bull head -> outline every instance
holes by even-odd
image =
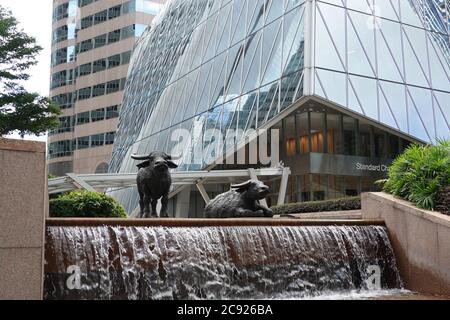
[[[235,184],[230,187],[240,193],[242,193],[246,192],[247,197],[252,199],[259,200],[264,199],[269,193],[269,187],[267,186],[262,182],[258,180],[249,180],[245,182],[240,184]]]
[[[157,169],[162,170],[169,168],[176,168],[179,166],[172,161],[177,160],[181,158],[180,156],[174,156],[167,154],[163,152],[152,152],[148,155],[132,155],[131,158],[135,160],[142,160],[145,161],[137,165],[139,169],[144,168],[151,166]]]

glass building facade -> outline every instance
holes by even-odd
[[[179,170],[198,170],[212,167],[202,158],[200,162],[193,159],[197,145],[207,148],[211,141],[204,137],[207,129],[216,129],[226,138],[230,131],[243,133],[232,138],[236,146],[256,129],[280,129],[280,159],[292,170],[287,201],[319,200],[353,195],[374,189],[373,181],[383,177],[391,160],[411,142],[433,142],[437,138],[450,138],[450,77],[449,2],[434,0],[311,0],[172,0],[144,33],[134,50],[129,69],[110,168],[110,172],[136,172],[136,164],[130,157],[132,153],[146,154],[155,150],[171,152],[178,143],[177,129],[184,129],[191,133],[190,141],[184,148]],[[130,213],[138,206],[137,191],[131,188],[111,192],[122,203]],[[191,195],[192,212],[201,211],[201,205],[197,206],[197,195]],[[272,181],[273,190],[277,190],[277,181]],[[215,168],[238,168],[238,166],[221,166]]]

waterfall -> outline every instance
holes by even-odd
[[[110,226],[92,227],[47,227],[45,258],[45,299],[264,299],[294,297],[313,297],[331,293],[370,289],[366,280],[373,274],[372,265],[379,269],[381,290],[403,288],[385,226],[316,226],[282,227],[117,227]]]

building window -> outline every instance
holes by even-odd
[[[96,1],[99,1],[97,0],[79,0],[79,4],[81,8],[82,7],[90,4]]]
[[[91,87],[87,87],[87,88],[80,89],[78,92],[78,100],[82,100],[89,99],[91,96]]]
[[[96,73],[102,71],[106,69],[106,59],[99,59],[101,60],[94,61],[93,66],[93,73]]]
[[[106,10],[100,12],[95,14],[94,17],[94,25],[104,22],[108,19],[108,11]]]
[[[107,83],[106,91],[106,94],[108,94],[116,92],[120,90],[120,80],[114,80]]]
[[[121,63],[121,55],[119,54],[117,55],[116,55],[108,57],[108,68],[112,68],[120,65]]]
[[[375,128],[374,131],[374,145],[375,157],[380,158],[386,158],[387,156],[386,143],[385,138],[388,136],[380,130]]]
[[[373,137],[372,127],[368,124],[360,121],[359,124],[358,128],[359,138],[359,154],[360,156],[369,157],[373,156],[372,151],[372,135]]]
[[[83,137],[77,138],[77,149],[84,149],[89,148],[90,144],[90,140],[89,136],[87,136]]]
[[[80,53],[88,51],[92,49],[93,49],[93,44],[91,39],[80,42],[79,51]]]
[[[58,50],[52,54],[51,62],[53,67],[63,63],[66,63],[67,61],[67,48],[63,48]]]
[[[98,36],[94,38],[94,47],[97,48],[102,47],[102,46],[106,45],[107,39],[106,33],[102,35]]]
[[[92,135],[91,138],[91,146],[94,147],[103,146],[104,144],[104,138],[105,134],[101,133],[103,134]]]
[[[118,30],[113,31],[108,34],[108,44],[120,41],[120,29]]]
[[[105,84],[103,83],[101,84],[95,85],[93,88],[92,97],[96,97],[101,96],[105,94]]]
[[[57,28],[53,33],[53,43],[56,43],[64,41],[68,39],[69,31],[69,29],[67,25]]]
[[[106,119],[118,118],[117,117],[119,116],[118,107],[116,104],[115,106],[111,106],[106,108]]]
[[[77,115],[77,119],[76,121],[77,125],[85,124],[90,122],[90,112],[88,111],[89,112],[78,113]]]
[[[127,2],[122,5],[122,14],[126,14],[131,12],[135,12],[136,6],[136,0],[132,0]]]
[[[53,89],[58,87],[65,86],[67,83],[68,74],[67,76],[67,70],[64,70],[53,74],[52,76],[51,83],[51,88]]]
[[[120,16],[121,15],[121,11],[122,5],[119,5],[111,8],[109,8],[108,19],[113,19]]]
[[[121,39],[125,39],[130,37],[134,37],[135,35],[135,26],[133,25],[132,25],[122,28],[121,33]]]
[[[105,134],[105,144],[108,145],[114,144],[115,132],[109,132]]]
[[[91,74],[92,70],[92,66],[91,63],[89,63],[87,64],[81,65],[79,68],[78,76],[83,76]]]
[[[283,120],[283,126],[285,142],[285,152],[286,156],[290,157],[295,156],[297,152],[295,151],[297,150],[296,143],[296,133],[295,118],[294,116],[290,116],[284,119]]]
[[[72,108],[73,106],[73,97],[72,93],[65,93],[67,94],[62,94],[52,97],[52,101],[57,104],[60,108],[61,109],[65,109]]]
[[[127,79],[126,78],[122,78],[121,80],[120,78],[120,90],[124,90],[125,88],[126,83]]]
[[[57,129],[49,131],[49,135],[59,134],[62,133],[69,132],[73,131],[73,117],[71,116],[61,116],[63,117],[59,117],[59,125]]]
[[[304,154],[309,152],[309,132],[308,134],[309,129],[308,112],[304,112],[296,115],[297,119],[297,128],[299,144],[300,154]]]
[[[81,29],[85,29],[92,26],[93,24],[93,16],[89,16],[87,17],[86,17],[82,19],[81,20]]]
[[[341,116],[337,114],[335,114],[327,113],[327,145],[328,153],[335,154],[337,154],[341,153],[341,137],[340,122]]]
[[[324,145],[323,137],[324,119],[324,113],[322,112],[310,112],[310,130],[311,148],[311,152],[319,153],[323,153],[324,149],[323,147]]]
[[[355,133],[356,125],[356,120],[352,118],[345,116],[343,118],[343,149],[344,147],[343,153],[346,155],[356,155],[356,131]]]
[[[50,143],[49,146],[49,157],[50,159],[60,157],[71,156],[73,153],[73,144],[72,140],[63,140],[58,142]]]
[[[130,62],[131,56],[131,51],[127,51],[127,52],[121,54],[121,63],[124,64],[128,64]]]
[[[91,121],[94,122],[101,121],[105,119],[105,109],[103,108],[99,108],[101,109],[98,109],[91,111]]]
[[[53,22],[55,22],[68,17],[68,13],[69,3],[65,3],[61,5],[60,5],[54,9],[53,16]]]

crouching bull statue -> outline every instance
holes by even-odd
[[[158,217],[157,210],[157,203],[160,198],[161,200],[161,206],[160,217],[168,217],[167,211],[168,197],[171,185],[171,175],[168,168],[177,168],[178,166],[172,161],[175,160],[180,159],[180,157],[172,156],[162,152],[153,152],[148,155],[131,155],[132,159],[137,160],[143,160],[145,161],[137,165],[139,169],[137,176],[137,186],[140,198],[140,217],[143,218]]]
[[[265,198],[269,193],[269,187],[257,180],[250,180],[241,184],[232,185],[230,191],[219,195],[211,201],[209,203],[205,208],[205,217],[210,218],[233,218],[256,217],[273,217],[273,213],[272,210],[261,205],[259,201]]]

